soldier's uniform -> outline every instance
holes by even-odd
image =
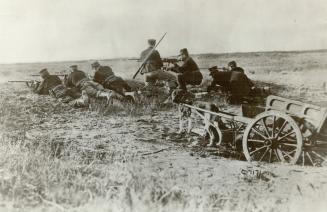
[[[208,91],[213,90],[216,85],[218,85],[222,87],[224,92],[225,91],[229,91],[231,95],[231,99],[230,99],[232,103],[238,103],[243,100],[242,99],[250,94],[252,85],[247,77],[244,73],[236,71],[219,71],[214,67],[210,69],[210,75],[212,76],[213,80],[208,88]]]
[[[58,76],[54,75],[50,75],[47,69],[42,69],[40,72],[41,76],[43,79],[41,82],[35,85],[27,83],[28,86],[32,88],[35,93],[42,95],[50,95],[54,97],[59,99],[64,102],[68,102],[80,96],[80,93],[76,91],[68,89],[63,85],[61,80]]]
[[[200,85],[202,81],[203,77],[195,61],[190,57],[186,48],[180,50],[181,55],[185,55],[185,59],[182,59],[183,61],[182,67],[177,65],[173,68],[175,72],[179,73],[177,76],[178,83],[180,89],[186,90],[186,85]]]
[[[228,63],[228,67],[230,68],[230,71],[235,72],[243,73],[246,77],[248,81],[248,82],[252,88],[254,85],[254,83],[248,78],[247,77],[245,74],[245,72],[243,68],[237,66],[237,63],[235,61],[231,61]]]
[[[158,81],[163,81],[167,82],[169,87],[173,87],[176,86],[176,77],[172,74],[168,72],[161,70],[163,63],[160,56],[159,52],[157,50],[153,50],[154,47],[156,42],[153,38],[148,40],[149,47],[142,52],[140,56],[140,60],[143,61],[148,57],[148,58],[145,63],[144,69],[140,73],[145,75],[145,84],[150,86],[155,84]]]
[[[41,82],[34,91],[35,91],[35,93],[42,95],[49,95],[51,90],[58,86],[58,85],[62,85],[62,82],[58,76],[54,75],[47,75]]]
[[[82,91],[82,97],[74,101],[74,106],[81,107],[85,107],[89,105],[89,97],[102,98],[106,98],[108,102],[113,98],[111,97],[116,97],[116,94],[112,91],[104,89],[102,85],[98,83],[94,82],[88,78],[84,71],[77,70],[77,65],[70,66],[73,70],[68,76],[65,81],[65,85],[69,87],[75,87]]]
[[[115,91],[118,93],[123,95],[125,92],[129,92],[131,91],[131,87],[120,77],[116,76],[112,70],[109,66],[102,66],[97,62],[92,63],[92,68],[95,69],[93,81],[103,85],[104,88]]]

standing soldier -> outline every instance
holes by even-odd
[[[173,86],[176,82],[176,77],[172,74],[162,70],[163,64],[162,60],[158,51],[154,49],[154,48],[156,44],[156,40],[154,39],[149,39],[148,42],[149,47],[142,52],[140,58],[141,61],[143,61],[147,58],[149,58],[145,61],[145,65],[144,68],[141,72],[141,74],[145,74],[145,82],[146,86],[149,86],[154,85],[158,81],[163,81],[168,82],[169,87]]]
[[[69,67],[73,70],[72,71],[67,77],[65,82],[66,86],[71,87],[75,87],[82,91],[82,97],[74,101],[74,106],[81,107],[85,107],[89,105],[89,97],[102,98],[106,98],[108,103],[110,102],[112,98],[116,98],[119,99],[120,95],[119,95],[113,91],[111,91],[104,89],[102,85],[98,83],[91,81],[87,76],[85,72],[78,70],[78,66],[77,65],[73,65]]]
[[[187,90],[186,85],[190,84],[191,85],[200,85],[202,81],[203,77],[195,61],[190,57],[187,49],[185,48],[184,48],[180,50],[180,55],[183,62],[182,66],[178,66],[175,62],[174,67],[170,68],[170,70],[175,72],[178,73],[177,78],[179,86],[179,88],[183,90]]]
[[[111,67],[107,66],[103,66],[97,61],[95,61],[95,62],[91,64],[92,69],[94,74],[93,81],[98,83],[102,85],[103,87],[107,89],[112,90],[122,95],[126,92],[130,92],[131,91],[131,87],[120,77],[116,76],[112,70]]]

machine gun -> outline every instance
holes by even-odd
[[[165,63],[173,64],[182,61],[180,59],[174,58],[162,58],[162,62]]]
[[[224,71],[228,71],[228,68],[224,67],[219,67],[215,66],[211,67],[207,68],[208,67],[202,67],[198,69],[208,69],[210,72],[215,71],[221,70]]]

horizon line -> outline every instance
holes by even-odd
[[[201,55],[209,55],[207,54],[215,55],[234,54],[240,54],[259,53],[274,53],[278,52],[283,53],[291,53],[310,52],[322,52],[327,51],[327,49],[309,49],[305,50],[273,50],[253,51],[247,51],[241,52],[243,51],[231,52],[213,52],[201,53],[189,54],[194,56]],[[71,62],[81,62],[91,60],[89,61],[93,61],[100,60],[98,61],[109,60],[121,60],[131,58],[137,58],[135,57],[114,57],[112,58],[107,58],[87,59],[79,59],[73,60],[75,59],[69,60],[55,60],[51,61],[51,60],[46,61],[42,61],[22,62],[14,62],[4,63],[0,63],[0,65],[11,65],[26,64],[45,63],[52,63]],[[167,57],[171,57],[173,56],[169,56]]]

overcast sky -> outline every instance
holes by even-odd
[[[167,31],[167,36],[159,47],[161,54],[166,56],[176,54],[180,48],[187,47],[191,53],[209,53],[285,50],[327,49],[327,0],[321,0],[0,0],[0,63],[69,60],[124,57],[138,56],[141,50],[146,47],[146,39],[151,38],[160,38],[163,33]]]

